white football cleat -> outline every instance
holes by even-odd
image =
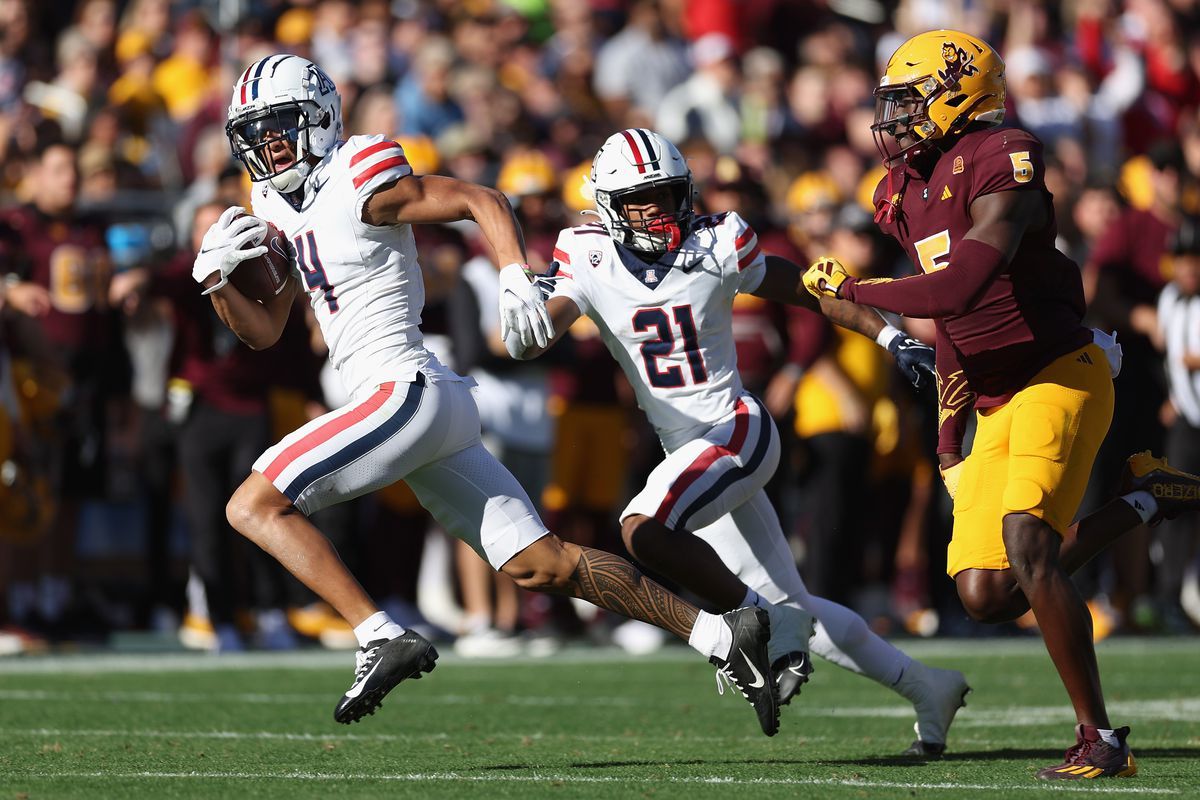
[[[913,702],[918,718],[914,726],[917,738],[903,754],[921,756],[939,756],[945,751],[948,731],[959,708],[965,707],[965,695],[972,690],[962,673],[955,670],[934,668],[914,660],[909,664],[895,688],[904,696]]]

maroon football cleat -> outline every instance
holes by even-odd
[[[1095,727],[1079,723],[1076,727],[1077,743],[1066,751],[1063,764],[1044,768],[1037,773],[1037,778],[1044,780],[1075,780],[1108,777],[1131,777],[1137,773],[1136,762],[1126,742],[1130,729],[1123,727],[1115,730],[1115,734],[1120,743],[1120,747],[1113,747],[1103,740]]]

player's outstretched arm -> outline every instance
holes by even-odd
[[[409,175],[383,186],[368,199],[363,208],[363,221],[373,225],[439,223],[474,219],[493,250],[494,263],[501,268],[501,313],[502,335],[516,328],[524,344],[546,345],[552,333],[550,320],[540,293],[531,283],[527,270],[527,257],[522,233],[506,195],[493,189],[443,176],[419,176]]]
[[[504,341],[510,355],[516,360],[527,360],[535,358],[550,349],[581,315],[579,307],[568,296],[551,297],[545,304],[553,327],[554,334],[543,348],[535,343],[523,348],[518,335],[511,331]]]
[[[828,296],[816,298],[803,285],[803,268],[787,259],[779,256],[767,255],[766,266],[762,282],[751,294],[762,298],[786,304],[799,306],[824,315],[836,325],[859,333],[875,340],[886,325],[885,321],[874,309]]]
[[[241,341],[254,350],[266,349],[275,344],[281,336],[291,310],[298,284],[294,275],[289,275],[283,288],[277,295],[262,303],[246,297],[232,283],[228,283],[210,295],[215,310],[221,320]]]
[[[950,264],[927,273],[898,279],[859,279],[843,276],[821,283],[822,293],[915,318],[938,318],[963,314],[973,308],[989,285],[1003,272],[1015,254],[1026,231],[1035,230],[1045,225],[1048,218],[1045,198],[1040,192],[1010,190],[979,196],[971,205],[972,228],[954,250]]]
[[[805,274],[797,264],[777,256],[767,256],[763,281],[753,293],[763,298],[804,307],[822,314],[836,325],[854,331],[871,339],[891,353],[902,372],[918,388],[934,380],[935,374],[933,349],[887,323],[876,310],[868,306],[846,301],[827,294],[815,297],[805,285]]]
[[[526,264],[526,252],[522,234],[508,199],[503,193],[490,188],[447,177],[434,175],[420,176],[410,175],[384,186],[373,194],[363,207],[363,221],[372,225],[443,223],[464,220],[474,220],[495,252],[494,263],[501,266],[512,263]]]

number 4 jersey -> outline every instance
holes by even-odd
[[[697,217],[683,246],[649,265],[628,250],[615,244],[601,225],[595,224],[566,229],[559,234],[550,273],[555,278],[553,296],[567,296],[598,326],[604,340],[633,385],[638,401],[669,453],[731,413],[743,388],[737,369],[732,324],[733,297],[739,292],[752,292],[761,283],[766,265],[753,230],[735,213]]]
[[[457,378],[425,349],[419,325],[424,302],[424,288],[410,225],[371,226],[361,220],[363,208],[372,193],[413,173],[399,144],[378,135],[351,137],[327,156],[309,178],[299,207],[265,185],[253,191],[253,214],[272,222],[284,232],[294,247],[299,274],[329,350],[329,358],[350,394],[389,381],[412,381],[420,371],[432,378]]]

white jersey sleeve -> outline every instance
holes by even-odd
[[[732,253],[723,260],[729,275],[734,279],[737,293],[751,293],[759,287],[765,274],[765,257],[759,244],[757,235],[748,223],[735,212],[729,212],[722,218],[718,239],[721,243],[732,242]]]
[[[354,150],[348,156],[347,165],[355,199],[355,217],[360,220],[367,200],[378,190],[388,184],[413,173],[401,146],[396,142],[379,135],[353,137],[348,143]]]
[[[593,306],[588,297],[588,283],[586,274],[576,277],[578,271],[583,265],[574,265],[572,259],[580,260],[581,256],[577,252],[573,257],[575,233],[573,229],[564,229],[559,235],[553,253],[553,260],[547,274],[553,279],[553,290],[551,297],[563,296],[572,300],[584,316],[591,313]]]

